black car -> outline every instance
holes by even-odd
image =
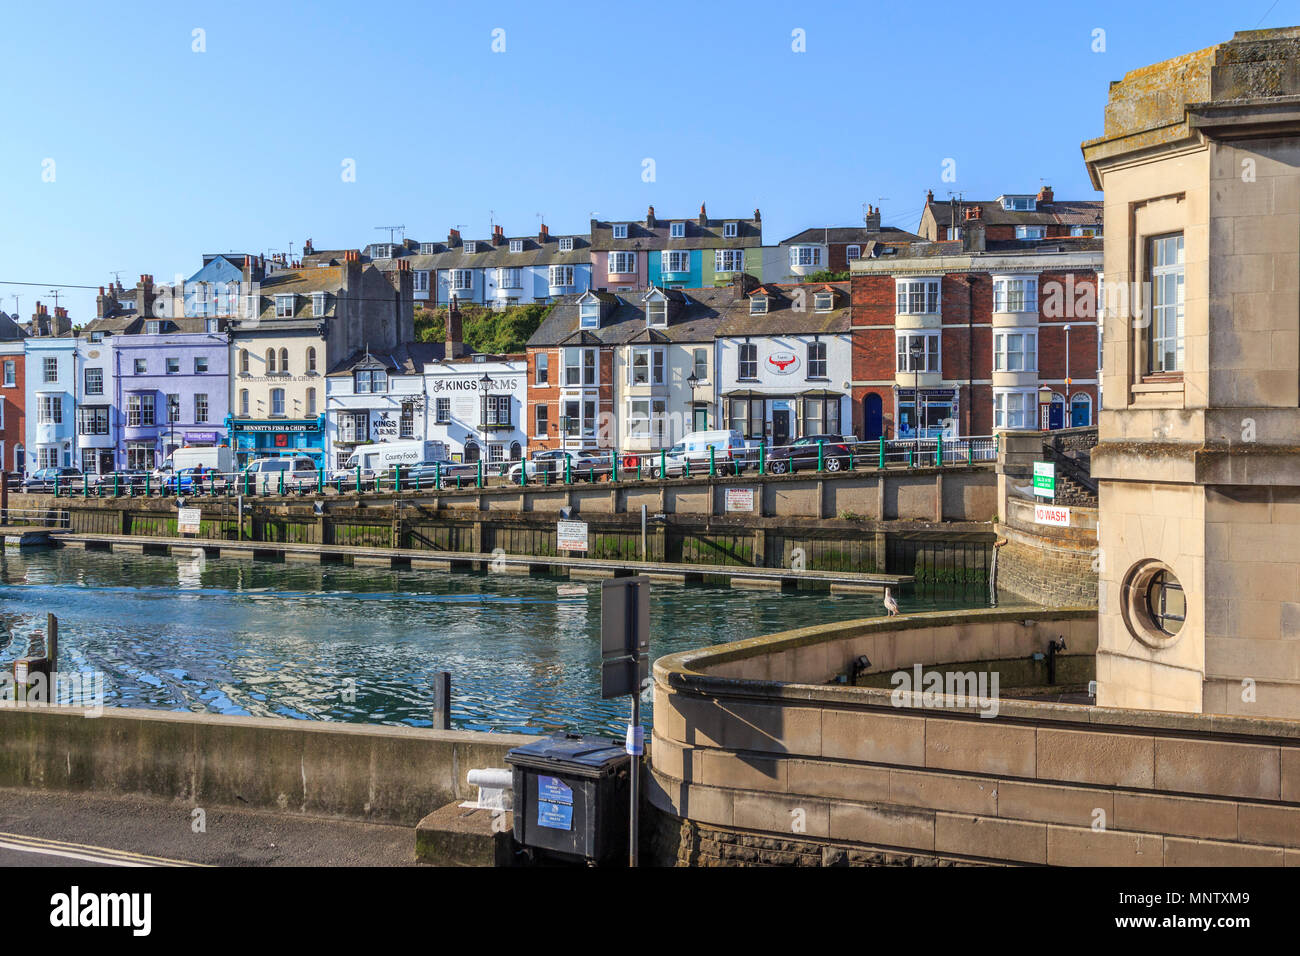
[[[82,473],[80,469],[73,467],[49,467],[40,469],[25,479],[23,483],[23,491],[30,493],[52,493],[56,491],[56,483],[58,489],[67,490],[74,487],[79,490],[82,484]]]
[[[817,470],[820,449],[822,466],[825,471],[836,472],[849,469],[850,463],[850,449],[839,435],[808,435],[797,439],[790,444],[773,448],[768,459],[770,472],[777,475],[798,471]]]

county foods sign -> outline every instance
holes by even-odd
[[[797,371],[801,365],[800,360],[795,352],[787,350],[778,350],[769,355],[766,361],[767,369],[774,374],[781,375],[790,375]]]

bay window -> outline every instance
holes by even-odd
[[[608,274],[612,275],[627,274],[632,274],[636,272],[636,252],[609,252],[608,257]]]
[[[1012,372],[1035,371],[1037,367],[1036,332],[999,332],[994,334],[994,361],[993,370],[997,372]]]
[[[690,272],[689,253],[684,251],[664,250],[661,254],[661,268],[664,273],[679,273]]]
[[[596,357],[597,349],[565,348],[564,352],[565,372],[564,385],[569,386],[589,386],[598,384]]]
[[[572,266],[566,265],[551,265],[549,271],[549,284],[554,287],[572,287],[574,284],[574,270]]]
[[[897,358],[897,371],[903,373],[927,373],[940,371],[939,332],[931,333],[900,333],[896,336]]]
[[[796,267],[822,266],[822,250],[820,246],[812,245],[790,246],[790,266]]]
[[[931,314],[938,313],[940,308],[940,280],[936,278],[928,279],[896,279],[896,314]]]
[[[664,381],[665,355],[663,349],[657,348],[633,348],[632,353],[632,360],[629,367],[630,371],[629,385],[662,385]]]
[[[745,267],[744,256],[744,250],[738,249],[717,249],[715,253],[715,272],[722,273],[743,271]]]
[[[1037,277],[1032,276],[995,278],[993,284],[993,312],[1019,312],[1038,312]]]
[[[994,428],[1026,429],[1034,427],[1034,410],[1038,404],[1036,390],[994,390]]]

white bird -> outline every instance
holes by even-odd
[[[899,606],[896,600],[892,595],[890,587],[886,587],[884,591],[883,605],[887,611],[889,616],[894,616],[899,614]]]

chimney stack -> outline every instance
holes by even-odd
[[[655,210],[653,205],[649,205],[646,217],[646,227],[650,229],[655,228],[656,223]]]
[[[450,247],[454,247],[461,244],[461,240],[459,231],[453,228],[449,230],[447,244]]]
[[[1038,204],[1051,204],[1053,201],[1053,191],[1051,186],[1042,186],[1039,191],[1036,198]]]
[[[934,194],[932,189],[927,190],[926,200],[927,204],[928,204],[934,201]]]
[[[548,228],[545,223],[541,223],[539,229],[539,237],[538,239],[539,243],[544,245],[549,240],[549,233]]]
[[[105,295],[105,288],[101,286],[98,291],[96,299],[96,314],[97,318],[103,318],[107,316],[109,308],[108,304],[111,300],[110,297]]]
[[[733,300],[738,302],[747,298],[760,284],[755,277],[747,273],[741,272],[734,277],[731,284],[732,288]]]
[[[312,240],[311,238],[306,238],[303,249],[303,255],[307,256],[311,255],[315,252]]]
[[[453,295],[450,301],[446,324],[447,335],[445,346],[445,358],[450,359],[461,357],[467,353],[463,341],[462,318],[459,308],[457,296]]]
[[[866,229],[873,231],[879,231],[881,228],[881,215],[880,210],[876,207],[868,205],[867,212],[864,216],[864,222]]]
[[[494,225],[493,241],[494,245],[500,245],[506,242],[504,235],[503,227],[499,225]]]
[[[704,202],[701,205],[698,223],[701,227],[707,226],[708,221]]]
[[[753,218],[755,222],[761,222],[761,212],[757,207],[754,211]]]
[[[154,290],[153,277],[149,274],[142,274],[137,285],[136,298],[136,315],[142,317],[152,316],[157,295]]]

